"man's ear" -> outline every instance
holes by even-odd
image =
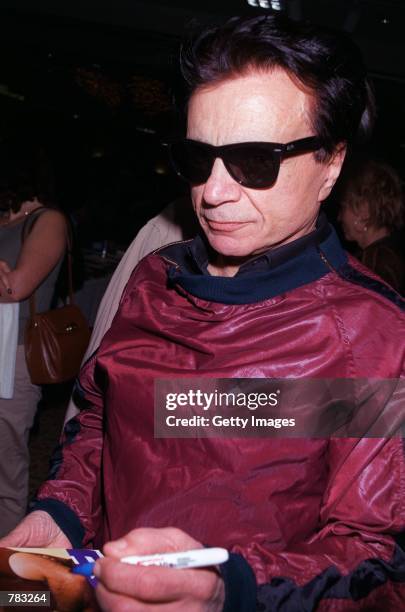
[[[325,178],[323,183],[321,186],[319,194],[319,200],[320,202],[324,200],[328,197],[340,174],[345,157],[347,148],[345,144],[340,144],[336,149],[331,158],[331,159],[325,162],[326,168]]]

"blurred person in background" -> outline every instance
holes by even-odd
[[[0,168],[0,309],[6,310],[15,305],[16,342],[11,346],[6,332],[8,324],[4,318],[0,331],[0,378],[5,375],[8,366],[15,358],[15,370],[10,392],[0,392],[0,535],[6,533],[17,524],[26,512],[28,491],[29,465],[28,436],[34,420],[38,402],[41,396],[41,387],[32,384],[27,370],[24,349],[24,330],[29,317],[29,297],[35,292],[37,311],[49,310],[59,269],[66,247],[66,225],[64,216],[58,210],[50,208],[45,185],[41,185],[41,172],[35,152],[30,153],[25,146],[23,155],[9,146],[3,153]],[[22,245],[22,232],[25,222],[28,235]]]
[[[126,251],[114,273],[104,294],[100,304],[89,345],[83,359],[84,364],[99,346],[104,335],[111,326],[114,317],[118,309],[122,294],[129,279],[134,269],[143,257],[165,245],[182,240],[186,240],[194,236],[198,230],[198,223],[188,196],[178,199],[168,205],[157,215],[148,221],[140,230]],[[65,422],[77,414],[78,410],[72,397],[65,416]]]
[[[389,284],[403,296],[405,292],[405,264],[403,244],[403,238],[400,234],[400,230],[403,224],[403,192],[400,178],[393,168],[382,162],[371,160],[365,160],[355,163],[343,181],[341,187],[341,205],[339,219],[346,239],[357,243],[358,248],[355,254],[360,261]]]

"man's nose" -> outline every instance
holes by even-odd
[[[231,176],[228,172],[221,158],[214,159],[215,160],[209,177],[205,184],[203,192],[203,198],[206,203],[214,206],[229,201],[237,201],[240,196],[240,186]]]

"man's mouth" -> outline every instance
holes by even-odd
[[[247,225],[250,222],[246,221],[218,221],[210,219],[205,216],[205,220],[208,226],[212,231],[225,232],[231,232],[236,231]]]

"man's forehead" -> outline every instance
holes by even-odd
[[[310,114],[314,98],[287,74],[286,70],[276,69],[271,71],[251,71],[244,75],[230,77],[225,80],[198,88],[190,99],[188,117],[188,137],[205,141],[209,135],[211,144],[249,140],[265,141],[270,140],[284,142],[286,138],[290,140],[310,135]]]

